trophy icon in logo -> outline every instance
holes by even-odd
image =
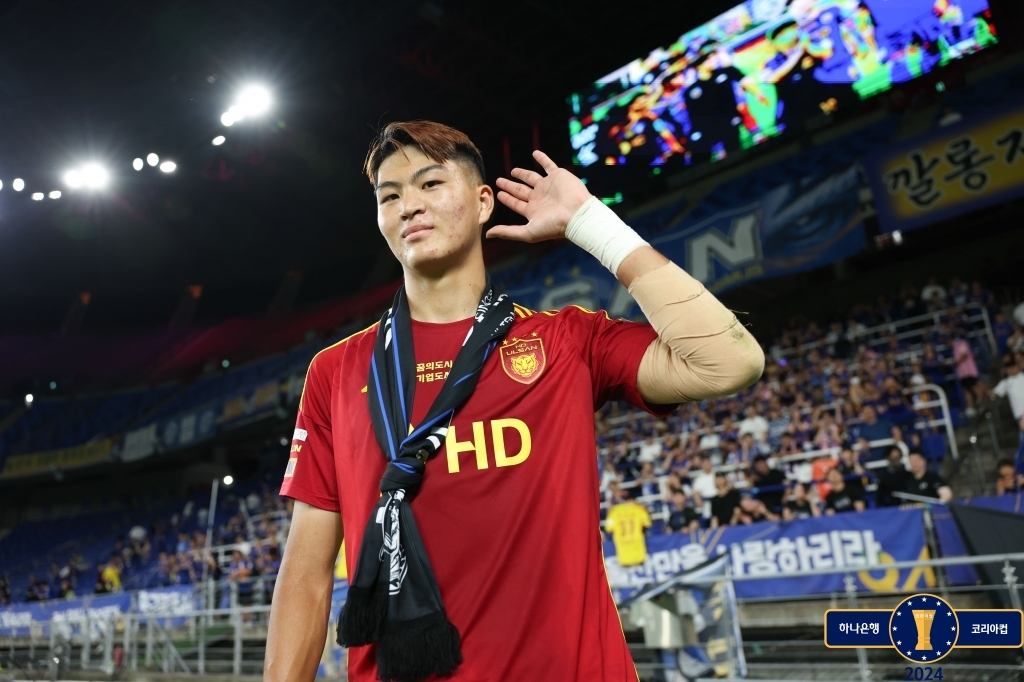
[[[914,650],[920,650],[930,651],[933,649],[930,638],[932,626],[934,622],[935,610],[913,610],[912,612],[917,630],[918,634],[918,640]]]

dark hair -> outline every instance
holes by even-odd
[[[999,460],[996,464],[996,472],[997,472],[1004,467],[1012,467],[1016,470],[1015,464],[1012,460],[1004,458]]]
[[[415,146],[429,158],[438,163],[444,163],[450,160],[459,161],[470,164],[479,174],[481,183],[487,178],[481,153],[465,133],[445,125],[430,121],[418,120],[412,121],[390,123],[379,132],[371,144],[364,165],[364,171],[372,184],[376,185],[378,172],[384,160],[393,154],[402,151],[406,145]]]

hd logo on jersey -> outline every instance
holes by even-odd
[[[502,366],[506,374],[515,381],[524,384],[530,384],[537,380],[543,372],[546,366],[546,357],[542,340],[534,331],[528,338],[522,339],[514,338],[504,342],[500,349]]]

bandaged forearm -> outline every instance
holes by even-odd
[[[628,291],[637,302],[658,335],[643,355],[638,374],[638,386],[644,399],[653,404],[666,404],[729,395],[754,383],[761,375],[764,365],[764,354],[759,345],[733,314],[695,279],[672,262],[634,279]]]
[[[574,214],[567,225],[565,232],[565,237],[597,258],[614,276],[624,259],[637,249],[648,244],[636,232],[622,221],[614,212],[595,197],[591,197]]]

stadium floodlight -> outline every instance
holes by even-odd
[[[20,178],[15,178],[12,183],[12,187],[14,190],[19,192],[23,190],[25,186],[24,180]]]
[[[229,127],[233,125],[236,121],[235,115],[234,111],[230,110],[223,113],[220,118],[221,122],[225,127]]]
[[[271,96],[269,91],[265,87],[258,85],[250,85],[241,90],[238,96],[236,104],[244,116],[258,116],[266,112],[271,107]]]
[[[225,475],[222,480],[222,481],[225,486],[229,486],[233,484],[234,480],[232,476],[230,475]]]
[[[48,193],[50,194],[48,195],[50,199],[59,199],[61,196],[61,192],[58,190],[54,190]]]
[[[70,189],[88,188],[89,189],[99,189],[107,185],[109,175],[105,168],[96,163],[89,163],[79,168],[72,169],[65,173],[64,177],[64,181]]]
[[[44,193],[40,192],[36,192],[31,195],[31,199],[35,201],[42,201],[44,198]]]
[[[24,398],[25,406],[30,408],[34,401],[34,397],[33,394],[29,393],[27,394],[26,394]]]
[[[149,165],[154,167],[158,164],[160,160],[159,156],[155,153],[151,153],[146,156],[146,161]]]
[[[144,168],[144,162],[142,158],[135,158],[132,163],[133,170],[140,171]]]
[[[162,172],[167,173],[171,173],[175,171],[176,167],[176,163],[172,161],[165,161],[160,164],[159,168]]]
[[[1,179],[0,181],[0,189],[4,188],[3,187],[3,183]]]
[[[219,146],[223,144],[226,140],[225,136],[219,135],[212,139],[212,144],[215,146]]]

